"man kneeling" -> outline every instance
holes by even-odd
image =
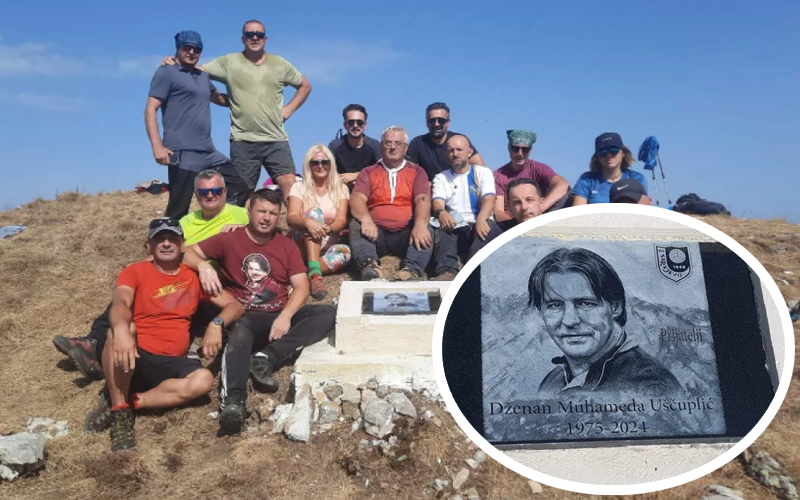
[[[186,357],[190,344],[190,321],[201,300],[209,300],[222,310],[207,327],[203,343],[203,355],[210,358],[222,348],[222,329],[243,315],[244,309],[233,296],[225,292],[213,297],[204,296],[197,273],[180,263],[185,239],[180,224],[174,218],[159,218],[149,223],[148,248],[154,260],[135,263],[125,268],[118,277],[110,312],[111,329],[104,345],[99,347],[107,387],[102,393],[97,408],[87,415],[85,427],[88,432],[99,432],[111,426],[111,451],[117,451],[135,447],[134,411],[146,408],[164,408],[180,406],[210,392],[213,382],[213,374],[202,366],[199,359]],[[136,328],[136,340],[130,329],[131,320]]]

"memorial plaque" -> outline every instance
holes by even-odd
[[[435,314],[437,313],[441,300],[441,295],[438,290],[419,291],[409,290],[398,290],[396,291],[365,292],[363,296],[362,312],[365,314],[386,315]]]
[[[487,257],[460,290],[449,312],[443,344],[445,371],[457,404],[473,426],[494,446],[561,446],[569,443],[634,442],[707,442],[734,441],[748,433],[770,405],[775,392],[767,366],[775,366],[766,350],[758,319],[754,286],[758,284],[745,262],[721,244],[672,241],[569,240],[527,237],[513,239]],[[480,324],[477,334],[464,334],[465,314]],[[456,365],[478,369],[479,377],[463,373]]]

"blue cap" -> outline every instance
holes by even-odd
[[[203,49],[203,45],[202,40],[200,34],[194,31],[189,30],[187,31],[182,31],[176,34],[175,37],[176,49],[180,48],[180,46],[185,45],[193,46],[202,51]]]

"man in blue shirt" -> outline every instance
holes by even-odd
[[[227,107],[228,103],[227,95],[219,93],[206,73],[196,68],[203,46],[200,35],[193,31],[183,31],[175,35],[177,64],[160,66],[152,79],[145,111],[145,124],[156,162],[168,167],[169,197],[165,217],[180,218],[187,214],[194,191],[194,178],[199,172],[208,168],[216,169],[225,178],[229,202],[244,187],[244,183],[226,156],[215,149],[211,137],[210,102]],[[164,133],[163,141],[159,135],[157,112],[161,108]]]

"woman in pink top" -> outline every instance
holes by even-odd
[[[316,144],[309,149],[304,158],[303,180],[294,183],[289,194],[287,221],[290,227],[294,229],[293,236],[306,254],[312,297],[317,300],[324,298],[326,294],[322,275],[333,273],[343,268],[351,257],[350,247],[338,243],[339,233],[347,225],[349,190],[341,182],[337,173],[334,156],[328,148],[321,144]]]

